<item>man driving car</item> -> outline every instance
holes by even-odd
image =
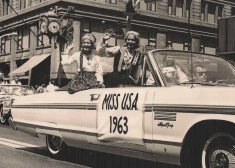
[[[207,77],[206,72],[207,72],[205,67],[201,65],[196,65],[195,68],[195,78],[197,82],[207,82]]]

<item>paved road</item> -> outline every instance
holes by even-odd
[[[124,157],[112,155],[96,152],[85,150],[70,148],[68,154],[69,157],[64,159],[58,160],[50,158],[46,148],[45,137],[42,135],[38,138],[27,135],[13,130],[7,125],[0,125],[0,168],[63,168],[86,168],[84,167],[93,168],[127,168],[125,167],[136,168],[181,168],[178,166],[174,166],[163,164],[159,164],[147,161],[142,161],[142,160]]]

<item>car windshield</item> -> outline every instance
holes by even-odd
[[[231,63],[227,61],[222,58],[210,55],[203,54],[197,53],[193,53],[178,51],[166,51],[155,51],[152,53],[156,61],[159,66],[162,73],[161,73],[167,85],[174,85],[194,83],[203,84],[214,86],[214,85],[218,85],[235,86],[235,67]]]
[[[30,86],[18,85],[0,85],[0,95],[11,95],[22,96],[34,94],[35,92],[34,88]]]

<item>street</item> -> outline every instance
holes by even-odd
[[[74,168],[97,167],[101,168],[124,167],[139,168],[143,167],[154,168],[181,168],[178,166],[173,166],[165,164],[159,164],[147,161],[119,156],[84,150],[72,148],[69,147],[68,158],[59,160],[51,158],[47,150],[45,141],[45,137],[42,135],[38,138],[30,136],[20,132],[12,130],[9,125],[0,125],[0,133],[1,131],[0,140],[0,158],[1,168],[10,168],[14,167],[19,168],[66,168],[64,167]]]

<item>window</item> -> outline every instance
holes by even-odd
[[[11,36],[7,36],[5,39],[5,51],[6,53],[10,53],[11,51]]]
[[[232,10],[232,14],[230,15],[234,16],[235,14],[235,8],[233,6]]]
[[[187,0],[186,3],[186,18],[190,17],[189,16],[189,10],[191,10],[191,8],[192,0]]]
[[[9,5],[10,4],[10,0],[2,0],[2,12],[3,16],[8,15],[9,14],[11,9]]]
[[[28,49],[30,47],[29,44],[30,46],[29,39],[29,29],[27,26],[22,28],[23,33],[22,40],[22,46],[24,49]]]
[[[106,3],[115,4],[117,4],[117,0],[105,0]]]
[[[206,7],[205,3],[202,3],[201,6],[201,20],[204,21],[205,21],[205,7]]]
[[[201,52],[209,54],[216,54],[216,43],[217,43],[216,39],[210,38],[204,38],[206,37],[202,38],[200,42],[201,46]]]
[[[190,41],[189,43],[190,40],[188,34],[186,36],[186,34],[182,37],[184,37],[184,43],[183,50],[188,51],[190,46]]]
[[[22,47],[23,43],[23,31],[24,30],[20,29],[17,31],[18,36],[17,43],[17,50],[19,50],[23,49],[23,45]]]
[[[182,0],[178,0],[176,4],[176,16],[181,17],[183,17],[183,5],[184,1]]]
[[[168,0],[168,14],[171,15],[172,15],[172,10],[173,0]]]
[[[166,41],[167,39],[166,44],[167,48],[171,48],[172,46],[172,32],[168,32],[167,34]]]
[[[213,3],[205,3],[203,2],[201,6],[201,20],[204,21],[205,21],[209,23],[213,23],[211,24],[217,23],[218,19],[218,18],[222,18],[223,17],[222,15],[224,6],[222,5],[217,4]]]
[[[148,3],[147,6],[147,10],[150,11],[156,11],[156,3]]]
[[[149,38],[148,41],[148,45],[155,47],[156,47],[156,39],[154,38]]]
[[[208,5],[208,22],[211,23],[215,23],[215,13],[216,5],[211,3]]]
[[[154,29],[150,29],[152,30],[149,30],[148,35],[148,46],[154,46],[152,47],[156,48],[156,41],[157,33]]]
[[[218,6],[218,19],[222,18],[223,17],[223,13],[224,7],[225,6],[222,5]]]
[[[1,41],[1,53],[6,53],[5,48],[5,43],[6,37],[4,37],[0,39]]]
[[[185,51],[189,50],[189,45],[190,47],[188,35],[187,34],[177,33],[172,32],[168,32],[167,37],[167,46],[168,48],[172,48],[176,50],[187,50]]]
[[[26,8],[30,5],[32,4],[29,4],[29,2],[32,3],[30,1],[32,0],[20,0],[18,1],[19,3],[19,8],[22,9]]]
[[[201,53],[205,53],[204,46],[204,42],[202,37],[200,40],[200,51]]]

